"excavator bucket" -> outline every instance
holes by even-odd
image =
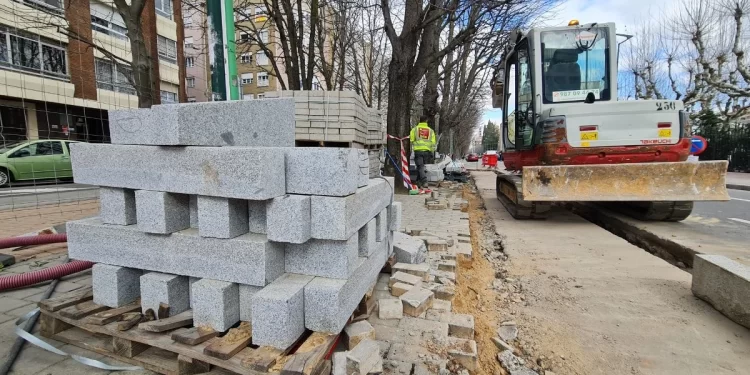
[[[703,162],[679,162],[585,165],[535,166],[523,167],[523,199],[527,201],[726,201],[730,199],[726,187],[727,161],[705,161]]]

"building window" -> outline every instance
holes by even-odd
[[[265,22],[268,18],[267,16],[265,7],[260,6],[256,6],[255,9],[255,22]]]
[[[127,32],[124,21],[119,13],[109,6],[97,1],[90,1],[90,7],[92,30],[118,38],[126,40],[128,39]]]
[[[102,59],[95,59],[95,72],[97,84],[97,88],[112,91],[135,95],[136,91],[128,79],[132,74],[131,69],[114,64],[110,61]]]
[[[37,35],[31,34],[17,35],[0,29],[0,62],[4,63],[10,67],[40,74],[63,77],[67,77],[67,62],[65,46],[55,45],[46,42]]]
[[[242,100],[250,100],[254,99],[254,95],[252,94],[243,94],[242,96]]]
[[[161,90],[160,92],[161,104],[170,104],[177,103],[177,94],[175,93]]]
[[[192,88],[196,87],[195,86],[195,78],[193,77],[189,77],[187,78],[186,79],[186,83],[187,87]]]
[[[267,72],[258,72],[257,75],[257,86],[260,87],[264,87],[269,86],[269,77]]]
[[[196,102],[196,98],[194,97],[188,97],[187,100],[189,102]]]
[[[169,19],[172,19],[172,0],[155,0],[155,4],[156,12],[159,15]]]
[[[183,12],[183,25],[185,26],[189,26],[193,24],[192,16],[186,12]]]
[[[265,94],[258,94],[257,97],[257,99],[261,99],[265,98]]]
[[[54,13],[62,13],[63,9],[63,4],[62,0],[22,0],[23,3],[32,7],[45,11],[51,11]]]
[[[176,63],[177,55],[177,50],[176,41],[166,38],[158,34],[157,39],[157,43],[158,53],[159,59],[167,62]]]
[[[185,58],[186,66],[186,67],[191,68],[189,67],[194,67],[195,63],[195,58],[191,56]]]
[[[240,41],[243,43],[247,43],[251,41],[250,34],[245,32],[241,32],[240,35]]]
[[[185,37],[184,39],[184,43],[185,49],[193,49],[194,47],[194,42],[193,37]]]
[[[259,37],[260,41],[264,43],[268,43],[269,41],[269,31],[267,30],[261,30],[259,33]]]
[[[249,64],[252,63],[252,53],[242,53],[241,56],[241,63],[245,64]]]
[[[269,60],[265,53],[265,52],[261,52],[263,51],[257,53],[256,61],[258,66],[264,66],[269,64]]]
[[[241,84],[244,85],[249,85],[253,83],[253,73],[242,73],[241,76]]]

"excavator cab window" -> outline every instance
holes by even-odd
[[[534,130],[534,115],[532,70],[527,40],[523,40],[508,59],[505,80],[507,88],[505,99],[505,113],[503,138],[506,149],[519,149],[524,150],[533,148]]]

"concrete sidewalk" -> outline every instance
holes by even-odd
[[[727,182],[727,188],[732,189],[741,190],[745,190],[750,191],[750,173],[728,172],[726,180]]]

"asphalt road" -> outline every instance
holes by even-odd
[[[14,210],[38,206],[62,203],[66,203],[98,198],[99,191],[97,186],[86,185],[70,183],[37,183],[18,186],[14,184],[12,187],[0,188],[0,211],[7,210]]]

